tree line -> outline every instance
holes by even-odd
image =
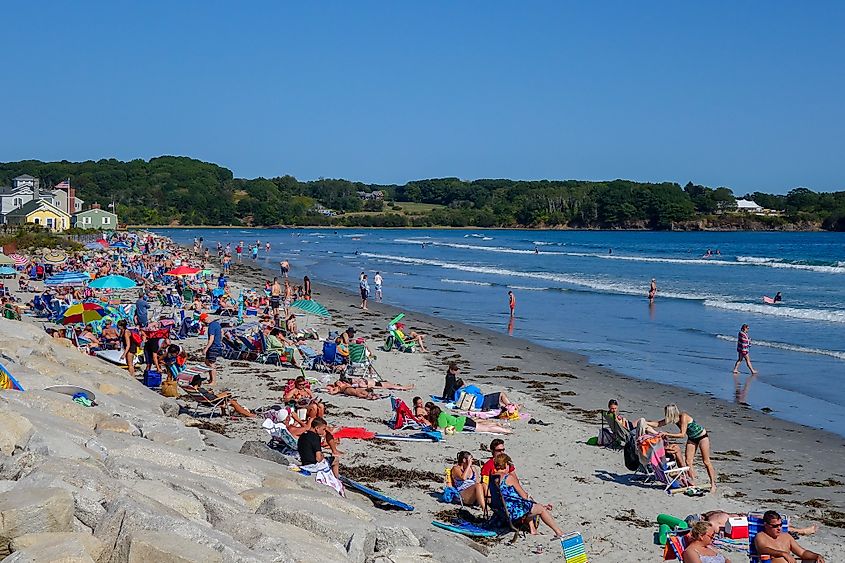
[[[624,180],[603,181],[482,179],[470,181],[453,178],[415,180],[402,185],[381,185],[338,179],[299,180],[288,175],[273,178],[239,179],[224,167],[185,157],[163,156],[147,160],[138,159],[125,162],[114,159],[79,162],[43,162],[34,160],[0,163],[0,184],[8,186],[16,175],[27,174],[40,178],[47,188],[69,178],[86,205],[97,202],[105,207],[114,201],[121,223],[156,225],[270,225],[433,226],[614,228],[671,229],[701,219],[725,216],[736,207],[736,198],[730,188],[671,183],[647,183]],[[821,193],[798,187],[784,195],[756,192],[743,196],[781,214],[758,219],[773,228],[801,222],[832,230],[845,230],[845,191]],[[424,214],[401,213],[404,202],[433,204],[437,206]],[[358,192],[382,191],[385,200],[362,200]]]

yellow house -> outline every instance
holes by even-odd
[[[63,231],[71,226],[71,219],[70,215],[59,208],[43,200],[36,199],[28,202],[22,206],[6,214],[7,223],[12,225],[29,223],[38,224],[49,230],[57,232]]]

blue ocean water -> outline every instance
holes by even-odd
[[[583,353],[593,362],[646,381],[670,383],[773,411],[772,415],[845,435],[845,237],[835,233],[646,232],[490,230],[350,230],[312,229],[278,230],[164,229],[157,231],[187,244],[200,235],[213,254],[216,242],[262,241],[259,263],[275,267],[282,258],[290,260],[294,277],[309,275],[315,284],[326,283],[356,291],[359,272],[382,272],[385,301],[414,310],[498,330],[548,346]],[[752,379],[744,366],[739,377],[732,376],[737,331],[748,322],[752,341],[751,358],[760,375]],[[507,290],[516,293],[516,315],[511,323],[508,311]],[[655,278],[659,293],[651,305],[646,296],[650,279]],[[768,306],[761,298],[782,291],[783,303]],[[269,240],[272,250],[266,254],[262,245]]]

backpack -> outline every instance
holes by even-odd
[[[637,471],[640,466],[639,456],[635,436],[631,434],[625,444],[623,452],[624,456],[625,467],[631,471]]]
[[[134,329],[132,329],[128,332],[130,332],[130,338],[138,345],[142,344],[143,340],[143,338],[141,334],[138,330]]]

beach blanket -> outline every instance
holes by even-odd
[[[345,491],[343,483],[336,477],[332,471],[328,461],[325,459],[315,464],[305,465],[301,466],[302,469],[315,475],[315,481],[332,488],[341,495],[345,497]]]
[[[334,438],[339,439],[343,438],[368,440],[375,437],[375,433],[360,427],[343,427],[333,433]]]

